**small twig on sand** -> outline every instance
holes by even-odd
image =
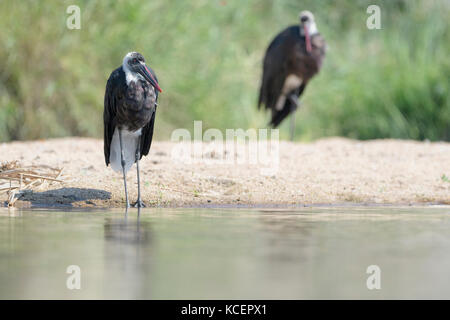
[[[58,180],[60,177],[64,169],[64,167],[62,167],[59,171],[57,175],[56,175],[54,179],[56,180],[53,180],[49,183],[49,187],[51,185],[56,181],[58,181]]]
[[[33,174],[21,173],[21,176],[35,178],[47,180],[59,182],[64,182],[61,180],[45,176]]]

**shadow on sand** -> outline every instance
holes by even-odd
[[[73,207],[73,203],[83,201],[88,205],[95,205],[94,200],[106,200],[111,198],[111,193],[103,190],[83,188],[61,188],[59,189],[50,190],[42,192],[36,192],[30,191],[22,194],[18,200],[30,202],[32,207],[65,206]]]

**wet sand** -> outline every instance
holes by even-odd
[[[359,141],[340,138],[328,138],[309,143],[279,142],[279,164],[273,173],[263,172],[264,166],[244,161],[225,163],[220,161],[223,151],[222,147],[213,148],[204,144],[205,152],[189,163],[176,161],[172,155],[176,143],[155,141],[149,155],[140,161],[143,202],[148,206],[177,207],[228,206],[243,206],[282,207],[327,204],[332,205],[354,204],[359,205],[377,204],[398,205],[450,204],[450,143],[440,142],[436,143],[396,140]],[[0,162],[18,160],[22,166],[34,165],[64,168],[62,176],[64,183],[55,183],[23,194],[16,203],[15,207],[48,207],[55,206],[78,207],[123,207],[124,199],[122,175],[105,166],[102,140],[87,138],[65,138],[25,142],[0,143]],[[127,175],[130,201],[135,202],[137,195],[136,171],[134,165]],[[7,197],[3,193],[0,198],[3,204]]]

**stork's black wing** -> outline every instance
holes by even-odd
[[[121,81],[124,81],[125,75],[121,67],[112,72],[107,82],[105,93],[104,102],[104,112],[103,116],[104,122],[104,150],[105,162],[108,167],[109,163],[110,153],[110,148],[112,139],[116,125],[115,120],[117,109],[117,102],[121,94],[121,87],[120,85]]]
[[[155,118],[156,114],[156,107],[155,105],[155,109],[151,118],[151,119],[147,125],[142,128],[141,142],[140,149],[140,158],[145,155],[148,155],[151,145],[153,135]]]
[[[286,29],[276,36],[270,44],[265,55],[263,65],[263,74],[260,91],[258,104],[258,108],[260,108],[261,104],[264,104],[266,109],[274,109],[279,96],[280,96],[284,82],[287,76],[287,60],[285,56],[285,48],[289,43],[288,39],[294,35],[296,26],[291,26]]]

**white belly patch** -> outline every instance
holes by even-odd
[[[139,136],[141,133],[142,129],[133,132],[123,129],[122,132],[122,139],[124,155],[125,165],[125,172],[127,172],[135,162],[135,155]],[[119,138],[118,130],[117,127],[114,131],[113,136],[111,143],[110,150],[110,158],[109,158],[111,166],[114,171],[122,172],[120,143]]]
[[[302,79],[295,75],[291,74],[285,80],[280,97],[278,99],[276,105],[276,110],[282,110],[284,106],[286,99],[286,95],[291,91],[294,89],[298,88],[302,83]]]

